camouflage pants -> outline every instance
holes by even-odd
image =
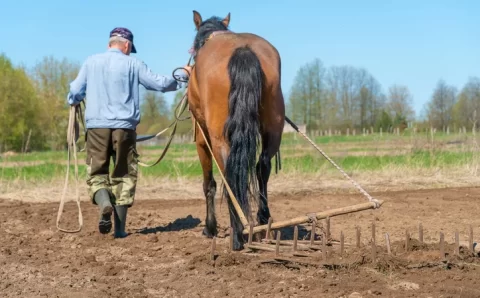
[[[89,129],[87,133],[86,149],[87,181],[89,195],[91,200],[95,205],[94,196],[97,191],[104,188],[108,190],[111,195],[112,203],[119,205],[133,206],[136,188],[138,171],[138,155],[136,151],[136,133],[134,130],[120,129]],[[109,174],[111,157],[113,160],[113,169],[110,177]]]

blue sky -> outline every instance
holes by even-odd
[[[349,65],[366,68],[382,85],[384,92],[394,83],[407,85],[414,96],[414,107],[418,115],[429,98],[438,80],[442,79],[460,89],[470,76],[480,76],[480,1],[470,0],[432,1],[428,0],[368,1],[313,1],[248,0],[238,1],[160,1],[140,0],[136,1],[78,0],[63,1],[57,0],[32,1],[20,0],[9,0],[2,4],[2,16],[0,20],[0,51],[6,54],[16,64],[33,65],[44,56],[53,55],[59,58],[65,57],[81,62],[89,55],[106,50],[109,30],[117,26],[127,27],[133,31],[138,52],[136,56],[144,61],[154,72],[169,75],[173,69],[186,63],[189,57],[188,52],[195,34],[193,22],[192,10],[198,10],[205,19],[213,15],[224,16],[231,12],[231,30],[239,32],[250,32],[263,36],[276,46],[282,57],[282,86],[287,97],[298,67],[319,57],[327,67],[334,65]]]

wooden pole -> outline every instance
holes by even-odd
[[[330,239],[331,235],[330,226],[330,218],[331,217],[327,216],[326,221],[326,235],[327,239]]]
[[[250,246],[247,245],[246,248],[254,251],[258,251],[258,250],[262,251],[275,252],[276,250],[275,246],[271,247],[271,246],[255,244]]]
[[[405,251],[409,251],[410,235],[407,229],[405,232]]]
[[[298,235],[298,227],[299,226],[295,225],[294,230],[293,246],[293,250],[294,252],[297,251],[297,247]]]
[[[315,241],[314,245],[312,247],[310,244],[310,240],[297,240],[297,246],[304,245],[314,248],[322,245],[322,240]],[[294,242],[294,240],[281,240],[280,245],[283,246],[293,246]],[[275,244],[277,240],[269,239],[262,239],[261,242],[264,243],[271,244]],[[327,238],[327,244],[339,246],[340,245],[340,241],[333,242],[329,242]],[[351,246],[355,246],[353,245],[348,243],[344,243],[344,247]]]
[[[211,255],[210,257],[213,262],[215,259],[216,242],[216,238],[215,236],[212,238],[211,251]]]
[[[343,256],[344,250],[344,236],[343,231],[341,231],[340,238],[340,256]]]
[[[325,262],[327,261],[327,254],[326,237],[326,233],[323,233],[322,238],[322,257]]]
[[[444,235],[441,231],[440,236],[440,254],[442,259],[446,258],[445,257],[444,240]]]
[[[372,242],[374,242],[375,244],[376,240],[376,227],[375,222],[372,222]]]
[[[266,239],[270,239],[271,227],[273,220],[273,219],[271,216],[268,221],[267,229],[266,234]]]
[[[372,222],[372,262],[376,263],[376,253],[377,255],[376,248],[376,235],[375,222]]]
[[[391,249],[389,234],[387,233],[385,235],[387,248],[387,252],[390,256],[392,254]]]
[[[279,256],[279,251],[280,241],[281,235],[281,231],[277,231],[276,239],[275,254],[277,256]]]
[[[249,228],[248,244],[249,245],[251,245],[253,240],[253,225],[250,225]]]
[[[332,217],[346,214],[375,208],[375,203],[371,202],[368,202],[359,204],[340,208],[333,209],[326,211],[319,212],[314,214],[317,220],[325,219],[327,217]],[[277,229],[281,228],[305,223],[310,221],[312,219],[306,215],[304,216],[300,216],[289,220],[274,222],[271,226],[272,229]],[[254,233],[266,230],[268,227],[268,225],[262,225],[254,227]],[[243,234],[249,234],[249,229],[244,229]],[[380,207],[383,203],[383,201],[378,200]]]
[[[246,244],[245,247],[246,249],[255,250],[274,252],[276,251],[276,240],[271,240],[273,243],[273,245],[269,244],[263,244],[255,243],[251,245]],[[290,247],[282,246],[282,242],[280,239],[279,246],[279,252],[291,252],[294,254],[301,254],[298,252],[303,251],[312,251],[312,248],[308,246],[304,245],[299,245],[296,252],[293,252],[291,248]],[[315,250],[321,250],[321,248],[317,249]]]
[[[310,245],[314,245],[316,230],[316,220],[315,218],[312,222],[311,234],[310,241]]]
[[[24,150],[23,154],[24,153],[28,152],[29,148],[30,142],[32,131],[30,128],[29,132],[25,146]]]
[[[361,245],[360,240],[361,233],[360,228],[358,225],[356,228],[356,247],[359,248],[360,248]]]
[[[455,231],[455,255],[459,256],[460,254],[459,236],[459,232],[457,231]]]
[[[422,245],[424,243],[423,232],[423,226],[421,222],[419,225],[419,241]]]
[[[230,250],[233,251],[233,242],[234,244],[233,237],[233,227],[230,227]]]
[[[473,253],[474,253],[473,242],[473,229],[471,225],[469,227],[469,250]]]

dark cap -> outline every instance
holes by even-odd
[[[136,49],[133,42],[133,35],[131,31],[129,29],[121,27],[116,27],[118,28],[114,28],[110,33],[110,37],[117,36],[124,38],[128,40],[132,43],[132,53],[137,53]]]

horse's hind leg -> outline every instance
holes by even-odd
[[[213,176],[212,167],[212,156],[202,135],[198,133],[198,129],[196,137],[197,139],[196,145],[203,172],[203,186],[204,194],[206,198],[206,225],[202,234],[210,238],[217,236],[217,223],[215,213],[215,205],[216,183]]]
[[[230,236],[233,237],[233,250],[237,251],[243,249],[245,240],[243,235],[243,231],[244,227],[242,223],[239,215],[237,211],[232,202],[232,200],[224,185],[223,192],[224,195],[227,200],[230,218],[230,224],[233,229],[233,235]],[[229,150],[228,146],[225,142],[221,141],[217,138],[213,137],[212,140],[212,145],[214,153],[215,158],[219,165],[221,171],[226,175],[225,170],[225,166],[229,154]],[[234,184],[231,184],[230,187],[234,187]],[[243,214],[247,217],[248,217],[248,214]],[[228,182],[228,177],[226,177],[226,178]]]
[[[260,195],[259,198],[259,204],[257,214],[257,220],[259,225],[263,225],[267,223],[270,217],[270,213],[268,205],[268,201],[267,188],[268,183],[271,172],[271,160],[272,158],[278,150],[280,141],[280,137],[275,137],[275,134],[265,133],[262,136],[262,149],[256,168]]]

